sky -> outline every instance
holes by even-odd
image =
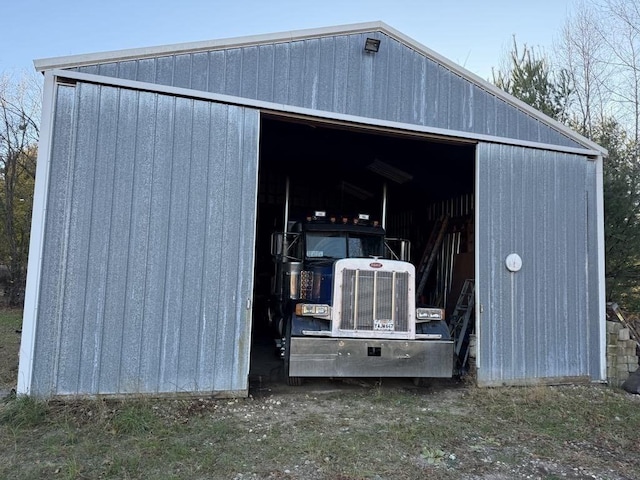
[[[0,22],[0,76],[34,72],[33,60],[53,57],[239,37],[374,21],[381,21],[484,79],[490,79],[492,67],[498,67],[504,60],[515,38],[520,46],[525,44],[538,50],[550,52],[576,0],[539,0],[535,2],[518,0],[303,0],[139,0],[0,0],[0,11],[4,20]]]

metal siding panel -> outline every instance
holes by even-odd
[[[191,84],[190,88],[200,91],[207,91],[208,85],[208,78],[209,70],[208,72],[209,57],[207,52],[199,52],[191,55],[192,59],[191,74]]]
[[[597,161],[589,161],[587,165],[587,177],[585,181],[586,197],[585,208],[587,215],[587,263],[586,267],[588,278],[588,288],[586,292],[588,309],[588,313],[584,320],[585,335],[588,339],[587,349],[590,354],[588,369],[592,377],[597,380],[600,376],[600,338],[600,327],[599,322],[589,322],[589,319],[599,318],[600,314],[599,293],[600,280],[598,272],[598,224],[599,220],[597,214]]]
[[[202,390],[214,390],[214,386],[219,385],[219,378],[232,370],[229,366],[230,358],[220,358],[221,349],[228,340],[225,335],[228,318],[220,313],[220,305],[224,303],[222,291],[223,278],[220,271],[221,258],[224,246],[223,239],[225,212],[224,205],[226,158],[226,140],[228,127],[228,107],[220,104],[212,104],[209,138],[209,171],[206,200],[207,200],[205,221],[207,241],[204,248],[202,310],[200,355],[198,376]]]
[[[551,129],[551,139],[553,144],[561,145],[571,147],[575,147],[579,146],[577,143],[571,140],[563,134],[558,131]]]
[[[484,112],[485,120],[485,129],[486,134],[493,136],[497,134],[499,128],[498,121],[498,107],[499,101],[494,95],[487,92],[486,100],[485,113]]]
[[[505,103],[507,110],[507,126],[506,130],[502,135],[511,138],[520,138],[519,125],[519,116],[523,114],[514,107]]]
[[[130,61],[124,61],[118,63],[118,70],[117,77],[123,79],[136,80],[137,76],[137,72],[138,62],[134,60]]]
[[[361,84],[359,93],[361,100],[359,114],[362,116],[370,118],[375,117],[374,110],[374,105],[376,93],[374,86],[375,80],[374,73],[375,63],[377,59],[374,57],[378,54],[373,55],[365,53],[363,49],[362,55]]]
[[[151,229],[150,212],[153,204],[152,177],[156,140],[159,136],[156,124],[156,115],[165,113],[158,109],[157,96],[151,93],[141,92],[130,100],[135,101],[136,114],[129,112],[130,117],[124,124],[133,124],[135,138],[127,140],[135,143],[121,151],[120,161],[129,161],[133,163],[132,187],[131,195],[120,207],[129,214],[129,237],[127,241],[126,260],[123,273],[126,277],[126,288],[124,300],[124,312],[122,328],[121,365],[118,380],[118,392],[123,393],[133,393],[143,391],[156,391],[148,388],[148,370],[144,370],[148,363],[149,351],[158,352],[155,330],[145,325],[145,316],[155,313],[149,311],[149,288],[155,288],[160,285],[149,266],[155,246],[162,241]],[[124,156],[130,153],[132,147],[134,156],[130,157]]]
[[[426,116],[426,121],[425,125],[430,126],[436,126],[438,123],[438,117],[440,109],[439,98],[439,85],[438,71],[439,69],[437,63],[429,59],[425,59],[426,69],[426,88],[425,92],[426,98],[425,102]]]
[[[391,40],[383,34],[378,37],[381,41],[379,52],[375,54],[373,68],[374,68],[372,89],[373,93],[373,97],[372,116],[376,118],[386,118],[388,95],[388,85],[390,73],[389,65]]]
[[[286,102],[290,105],[302,105],[304,98],[304,42],[302,41],[291,43],[289,50],[289,77],[287,80],[289,87],[289,95]]]
[[[224,195],[222,199],[224,216],[223,221],[224,227],[221,233],[224,253],[220,251],[219,266],[219,275],[224,280],[219,286],[218,298],[220,302],[218,309],[218,322],[221,327],[218,331],[218,341],[216,345],[216,372],[215,385],[219,388],[224,390],[231,389],[233,384],[233,367],[237,344],[234,337],[235,328],[233,320],[237,319],[237,303],[229,300],[236,298],[238,294],[239,274],[238,262],[240,251],[241,226],[239,220],[241,213],[242,202],[238,201],[238,195],[241,191],[242,185],[241,162],[237,161],[241,150],[241,140],[242,112],[240,108],[229,108],[227,119],[229,126],[224,139],[225,151],[224,165],[225,169]],[[226,194],[233,191],[233,195]]]
[[[168,230],[166,259],[163,319],[160,367],[159,390],[163,392],[183,391],[183,386],[178,376],[178,361],[180,353],[181,340],[180,336],[182,322],[188,321],[181,316],[183,300],[183,289],[185,273],[184,268],[186,256],[186,233],[188,206],[188,190],[190,146],[191,140],[193,99],[176,98],[173,102],[173,113],[174,121],[170,151],[172,155],[166,174],[169,178],[169,198],[168,209],[164,211],[168,218]]]
[[[492,339],[496,337],[496,324],[491,315],[495,308],[491,303],[494,297],[494,280],[495,276],[492,270],[493,265],[489,259],[496,257],[495,244],[492,240],[492,233],[495,229],[494,215],[488,215],[483,212],[488,212],[493,207],[491,193],[495,191],[493,171],[491,163],[496,156],[495,144],[479,144],[477,148],[477,183],[479,187],[476,193],[477,200],[476,205],[479,221],[476,227],[477,245],[478,251],[477,255],[478,261],[477,282],[478,286],[477,299],[480,305],[476,332],[478,343],[477,373],[479,381],[493,379],[495,367],[495,356]]]
[[[539,140],[543,143],[551,143],[552,133],[551,129],[545,125],[539,124],[540,128],[539,133]]]
[[[289,94],[289,71],[291,67],[290,62],[290,44],[288,43],[275,44],[274,75],[274,102],[285,104],[288,102]]]
[[[421,56],[414,53],[414,95],[413,93],[414,101],[414,122],[420,125],[425,125],[427,112],[426,111],[426,100],[425,96],[426,88],[426,60]]]
[[[182,303],[180,342],[181,346],[178,362],[178,377],[181,381],[180,389],[188,391],[197,391],[202,385],[199,373],[199,361],[208,361],[202,358],[202,308],[204,257],[206,238],[206,222],[207,190],[209,171],[209,133],[211,129],[211,105],[207,102],[195,102],[193,114],[193,128],[190,161],[188,176],[189,180],[187,193],[189,199],[186,226],[186,244],[185,277],[182,295],[184,299]]]
[[[241,48],[233,48],[235,49],[226,50],[225,61],[225,76],[224,93],[228,95],[241,96],[242,80],[242,69],[243,57]]]
[[[242,128],[238,153],[239,157],[237,163],[241,165],[240,201],[241,209],[239,214],[240,222],[240,228],[237,241],[239,245],[238,255],[235,268],[239,272],[236,290],[239,294],[236,304],[236,318],[234,338],[237,348],[235,353],[231,389],[235,391],[246,390],[250,364],[252,319],[250,306],[253,299],[253,281],[256,226],[257,216],[255,207],[257,192],[258,163],[259,127],[260,120],[258,112],[254,110],[242,109],[239,124]],[[230,221],[236,220],[230,217]]]
[[[96,75],[100,73],[100,66],[98,65],[90,65],[86,66],[82,66],[77,69],[81,72],[92,74],[96,74]]]
[[[414,112],[415,114],[414,107],[415,99],[414,94],[415,76],[413,58],[414,60],[414,52],[407,49],[402,49],[401,60],[400,102],[399,121],[407,123],[414,123],[415,121]]]
[[[335,54],[335,39],[332,37],[324,37],[320,39],[318,72],[319,78],[318,85],[317,108],[329,112],[332,108],[334,100],[334,85],[336,73]]]
[[[261,45],[258,50],[258,58],[257,77],[258,81],[257,90],[257,98],[270,102],[274,101],[274,79],[275,73],[274,69],[275,63],[275,49],[273,45]]]
[[[163,85],[172,85],[174,80],[174,58],[176,57],[170,56],[165,57],[161,57],[156,60],[156,74],[155,83]]]
[[[347,73],[347,86],[346,113],[354,115],[360,115],[363,96],[371,92],[363,93],[362,88],[363,69],[362,62],[364,39],[364,35],[353,35],[348,37],[347,50],[348,54]]]
[[[392,42],[389,46],[389,71],[387,97],[387,103],[385,115],[385,119],[393,121],[398,121],[400,117],[401,99],[401,91],[403,78],[402,65],[402,54],[404,47],[397,42]]]
[[[303,93],[302,106],[309,108],[316,109],[318,104],[319,84],[320,43],[320,39],[309,39],[304,42],[304,62],[302,86],[303,86]]]
[[[530,258],[528,266],[532,280],[531,284],[520,291],[520,316],[523,320],[523,325],[520,326],[521,337],[518,344],[529,347],[520,349],[521,353],[520,364],[517,373],[519,377],[537,378],[540,374],[536,361],[538,349],[534,348],[535,340],[541,336],[540,322],[535,320],[541,317],[541,309],[537,298],[543,298],[541,290],[545,281],[545,274],[540,268],[540,256],[543,251],[544,244],[539,241],[542,228],[541,224],[542,220],[539,212],[535,211],[524,216],[523,220],[520,224],[522,244],[522,252],[529,252]],[[530,201],[537,202],[538,186],[530,180],[536,178],[537,159],[523,149],[521,157],[522,164],[518,181],[515,192],[521,191],[519,209],[524,212],[527,207],[524,201]]]
[[[303,105],[304,99],[304,72],[305,50],[305,41],[297,41],[291,43],[289,53],[288,88],[288,93],[287,104],[292,105],[299,106]]]
[[[487,125],[487,107],[489,94],[484,90],[479,88],[472,84],[471,86],[472,92],[472,108],[470,114],[472,118],[471,122],[472,122],[471,130],[475,133],[482,133],[486,131]]]
[[[475,108],[474,101],[475,100],[474,95],[476,90],[471,82],[462,79],[463,84],[461,102],[462,114],[461,112],[462,129],[466,131],[473,132],[474,130],[474,117],[473,113]]]
[[[349,40],[347,36],[335,37],[335,74],[333,96],[333,111],[339,113],[347,113],[347,99],[349,84],[348,78],[349,66],[349,54],[348,50]]]
[[[449,118],[451,115],[450,106],[451,84],[451,71],[440,65],[438,67],[438,81],[439,85],[438,90],[438,115],[436,119],[436,127],[441,128],[449,128]]]
[[[539,134],[538,127],[538,122],[529,115],[527,114],[523,114],[518,118],[519,124],[518,128],[522,139],[534,142],[537,142]]]
[[[242,49],[242,73],[240,83],[241,84],[240,95],[244,98],[256,99],[258,94],[258,47],[246,47]]]
[[[100,89],[96,124],[97,136],[94,153],[90,160],[94,166],[93,188],[91,206],[89,210],[89,235],[88,266],[85,304],[84,309],[84,325],[80,360],[81,368],[78,390],[83,391],[100,391],[99,380],[102,366],[101,362],[105,321],[106,278],[109,267],[109,240],[111,228],[110,217],[113,190],[118,108],[118,90],[104,87]]]
[[[199,366],[200,390],[241,390],[247,388],[249,348],[245,332],[250,332],[250,313],[245,308],[251,296],[253,265],[255,210],[255,197],[257,189],[257,163],[259,118],[257,112],[241,108],[212,104],[209,174],[206,221],[207,232],[204,253],[203,302],[201,332],[202,342]]]
[[[529,114],[488,92],[478,85],[397,40],[377,31],[373,31],[254,46],[232,47],[225,50],[161,56],[155,59],[126,60],[99,65],[78,67],[79,71],[219,93],[301,107],[460,131],[580,148],[579,144],[552,127],[532,118]],[[377,54],[366,54],[363,49],[364,41],[368,35],[383,40]],[[208,67],[203,59],[208,55]]]
[[[527,151],[520,149],[513,152],[510,156],[510,163],[511,189],[509,196],[512,200],[509,206],[509,216],[513,219],[509,244],[506,250],[510,252],[524,252],[520,255],[528,255],[530,259],[536,254],[532,251],[527,249],[527,241],[526,230],[529,222],[525,220],[526,216],[524,213],[528,206],[525,202],[530,198],[525,196],[528,180],[525,176],[527,159]],[[529,286],[525,283],[531,279],[512,275],[515,284],[510,290],[512,310],[512,338],[511,363],[514,368],[514,375],[519,378],[531,376],[529,370],[531,366],[526,359],[527,349],[523,347],[527,345],[526,325],[528,321],[528,312],[531,307],[532,300],[527,293]]]
[[[510,107],[502,100],[496,98],[496,130],[495,135],[505,137],[509,129],[509,119]]]
[[[215,93],[226,93],[225,89],[226,77],[226,51],[222,50],[218,51],[209,52],[209,68],[208,91]]]
[[[252,315],[248,306],[252,296],[259,119],[258,111],[152,93],[79,83],[76,88],[60,87],[55,120],[51,177],[40,305],[37,325],[34,391],[42,395],[63,394],[157,393],[187,391],[247,391]],[[77,117],[73,109],[77,97]]]
[[[146,252],[146,263],[138,262],[140,268],[133,271],[132,285],[142,285],[137,296],[142,296],[138,301],[144,304],[144,317],[138,321],[142,328],[137,330],[131,346],[140,350],[136,359],[139,363],[140,390],[152,392],[162,392],[165,386],[163,373],[166,368],[163,364],[166,354],[167,330],[169,322],[166,301],[167,292],[173,286],[168,281],[168,262],[171,198],[171,177],[173,158],[175,123],[175,99],[167,96],[156,96],[156,113],[150,118],[155,122],[152,171],[141,175],[140,182],[150,182],[150,196],[149,211],[140,212],[148,223],[148,229],[142,229],[132,252],[135,258],[130,258],[130,264],[136,261],[139,254],[144,260]],[[145,189],[140,188],[139,192],[144,195]],[[136,339],[142,343],[135,345]]]
[[[192,55],[188,54],[183,54],[174,56],[174,73],[172,85],[178,87],[189,88],[191,87],[192,69]]]
[[[579,156],[506,146],[480,144],[478,148],[480,223],[478,227],[480,303],[484,305],[479,331],[480,351],[478,378],[480,382],[491,384],[522,382],[534,382],[536,378],[557,378],[590,375],[589,333],[584,320],[590,325],[597,324],[598,318],[590,314],[586,306],[588,280],[584,267],[589,254],[586,245],[588,233],[585,212],[585,159]],[[518,253],[524,259],[521,272],[511,273],[504,266],[504,260],[509,253]]]
[[[72,167],[72,156],[74,136],[72,126],[75,119],[76,87],[58,86],[56,98],[55,115],[53,122],[51,164],[47,200],[47,213],[45,221],[43,255],[34,354],[32,391],[35,396],[45,396],[55,393],[58,373],[58,353],[62,342],[61,337],[63,317],[62,302],[64,297],[65,253],[67,241],[68,209],[71,193],[70,171]]]
[[[122,352],[125,312],[127,293],[127,262],[132,228],[131,219],[134,171],[135,161],[115,161],[119,159],[135,159],[138,116],[138,93],[121,89],[119,93],[119,102],[117,118],[116,149],[115,155],[111,162],[115,168],[113,181],[110,186],[113,190],[111,209],[107,214],[110,219],[111,228],[109,235],[108,268],[106,274],[105,305],[104,310],[104,332],[100,364],[99,393],[115,393],[120,391],[120,371],[123,360]]]
[[[465,106],[464,103],[464,97],[463,93],[465,80],[455,73],[451,73],[448,115],[448,128],[459,131],[464,130],[464,123],[463,118]]]
[[[79,391],[79,381],[81,373],[82,347],[82,338],[85,320],[84,315],[85,300],[87,295],[89,245],[92,197],[94,173],[94,158],[96,150],[100,87],[95,85],[79,84],[78,89],[78,126],[75,140],[74,161],[71,174],[73,188],[69,206],[68,250],[74,252],[66,258],[66,284],[63,305],[64,316],[61,333],[62,346],[59,355],[57,386],[57,393],[74,394]]]
[[[157,60],[152,58],[150,59],[141,59],[137,61],[138,65],[137,67],[136,80],[141,82],[154,83],[156,76],[156,72]]]

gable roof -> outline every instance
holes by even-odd
[[[399,42],[410,49],[443,66],[468,81],[569,138],[580,145],[599,154],[606,156],[606,149],[559,122],[551,118],[466,69],[386,24],[380,21],[361,23],[247,36],[222,39],[119,50],[39,59],[34,60],[35,69],[41,72],[57,69],[70,69],[93,65],[182,54],[189,54],[236,48],[283,43],[325,37],[372,32],[380,32]]]

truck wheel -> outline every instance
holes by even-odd
[[[286,320],[285,335],[285,339],[286,343],[285,345],[284,368],[284,372],[287,384],[287,385],[292,386],[302,386],[303,377],[291,376],[289,374],[289,369],[290,361],[289,363],[290,354],[291,336],[292,320],[290,317]]]

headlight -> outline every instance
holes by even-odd
[[[295,311],[296,315],[301,316],[312,316],[317,317],[326,318],[330,317],[331,310],[329,305],[321,304],[297,304]]]
[[[445,316],[444,309],[434,308],[416,308],[416,321],[421,322],[425,322],[439,320],[443,320]]]

